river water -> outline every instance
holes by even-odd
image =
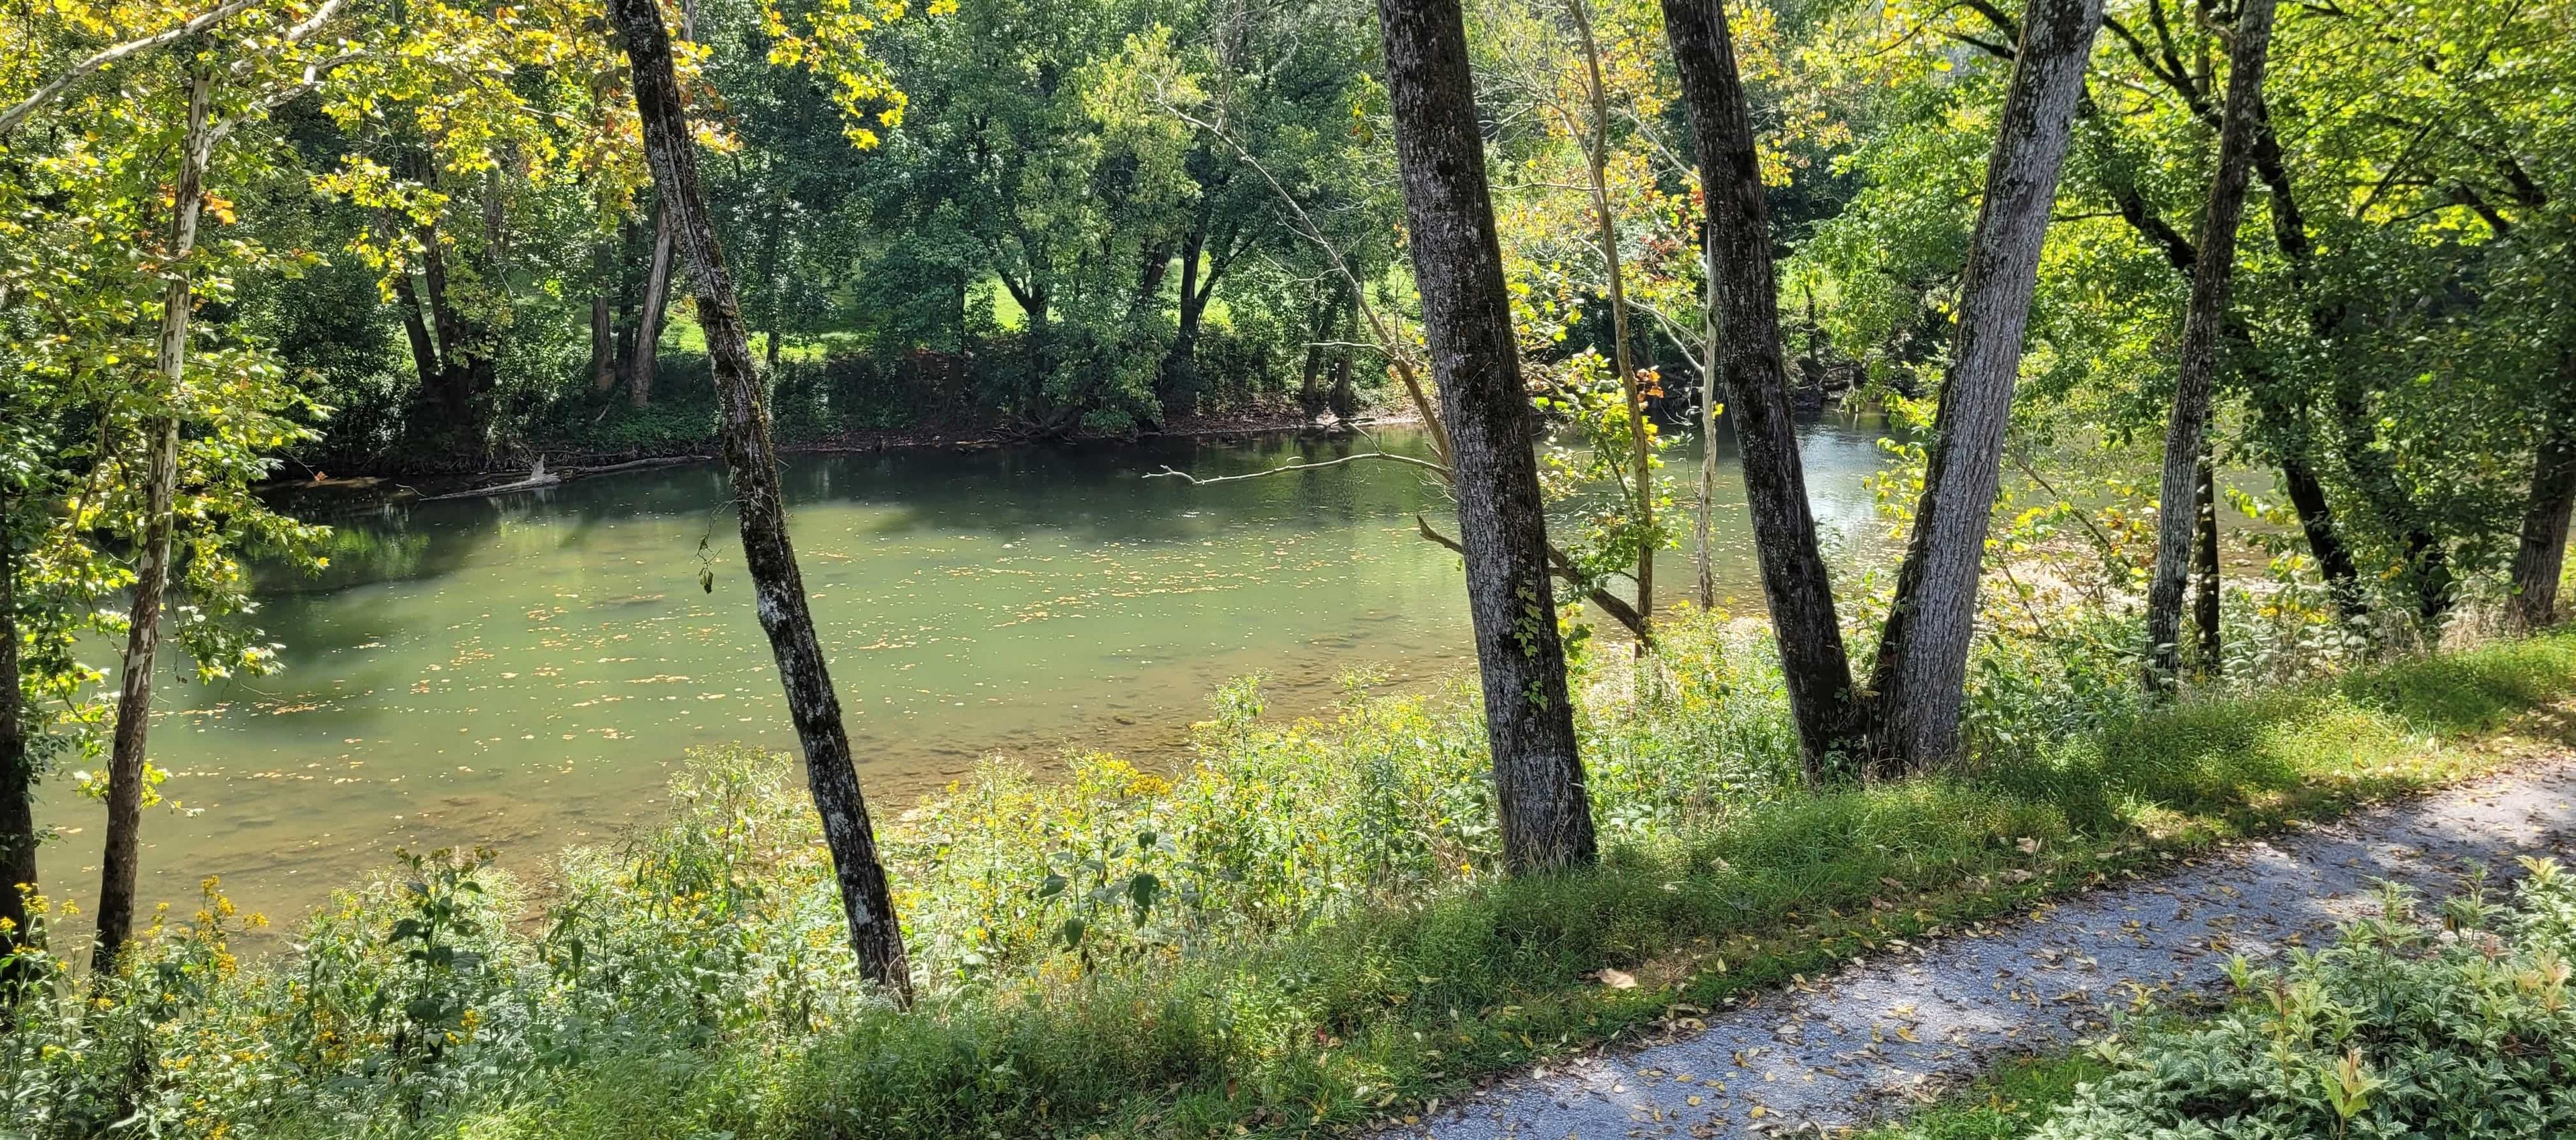
[[[265,574],[259,623],[283,647],[284,673],[206,685],[165,680],[151,740],[172,807],[146,813],[143,897],[184,903],[211,873],[244,908],[293,917],[402,848],[489,844],[522,869],[565,842],[604,841],[654,803],[688,747],[734,741],[793,748],[767,646],[755,621],[721,467],[705,464],[603,476],[499,498],[364,506],[305,496],[294,508],[338,528],[331,568],[320,575]],[[1458,559],[1415,535],[1416,511],[1454,531],[1441,494],[1412,466],[1372,460],[1208,486],[1145,475],[1168,467],[1210,477],[1377,449],[1422,453],[1419,435],[1396,430],[1369,439],[1207,438],[1030,448],[926,449],[791,457],[786,473],[794,536],[870,796],[896,810],[997,752],[1045,763],[1066,747],[1111,749],[1148,764],[1173,759],[1217,684],[1259,672],[1273,711],[1292,714],[1326,705],[1354,671],[1417,685],[1468,665],[1467,621]],[[1885,466],[1877,421],[1827,418],[1801,431],[1811,492],[1829,541],[1858,552],[1881,541],[1865,477]],[[46,785],[38,816],[63,832],[42,856],[55,895],[86,901],[94,891],[102,811],[60,778]],[[1757,607],[1759,591],[1730,440],[1721,437],[1717,555],[1720,592]],[[1677,598],[1692,584],[1689,552],[1669,551],[1658,577]],[[1686,488],[1698,462],[1696,440],[1666,453],[1674,481]]]

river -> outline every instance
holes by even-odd
[[[793,747],[766,645],[754,617],[721,467],[704,464],[602,476],[494,499],[356,505],[304,496],[296,508],[336,527],[332,565],[318,576],[264,572],[257,621],[282,647],[283,673],[208,685],[165,680],[151,740],[171,805],[146,812],[142,895],[187,909],[201,877],[217,873],[242,906],[288,919],[405,849],[489,843],[523,871],[566,842],[603,841],[653,806],[689,746],[734,741]],[[868,791],[882,810],[900,808],[995,753],[1046,763],[1066,747],[1110,749],[1148,764],[1173,761],[1217,684],[1259,672],[1272,710],[1286,715],[1323,707],[1355,671],[1416,686],[1470,662],[1459,561],[1415,534],[1416,511],[1453,530],[1441,495],[1414,466],[1371,460],[1208,486],[1145,475],[1168,467],[1208,477],[1383,448],[1420,454],[1424,441],[1401,429],[1354,441],[1275,436],[793,456],[786,468],[793,532]],[[1830,543],[1875,550],[1882,532],[1864,479],[1885,465],[1877,421],[1831,417],[1801,429],[1810,489]],[[61,777],[45,785],[38,818],[62,829],[42,855],[54,894],[87,902],[94,891],[102,812]],[[1752,609],[1760,594],[1730,441],[1722,437],[1716,560],[1721,592]],[[1658,579],[1678,598],[1693,581],[1688,550],[1668,552]],[[1698,443],[1683,439],[1666,454],[1679,496],[1686,499]]]

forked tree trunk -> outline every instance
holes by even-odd
[[[2576,508],[2576,349],[2562,353],[2554,406],[2543,407],[2544,429],[2537,451],[2526,512],[2512,571],[2514,592],[2510,607],[2512,621],[2523,630],[2543,628],[2557,620],[2556,604],[2569,539],[2572,508]]]
[[[176,410],[183,378],[191,309],[192,277],[188,261],[196,242],[203,197],[203,180],[213,141],[208,117],[214,74],[201,66],[191,77],[165,269],[166,274],[156,370],[167,391],[158,394],[165,407],[146,427],[151,453],[145,475],[145,517],[108,768],[107,819],[92,968],[95,978],[111,975],[132,937],[139,862],[139,837],[153,678],[163,604],[172,559],[179,434]]]
[[[639,408],[649,406],[658,360],[658,343],[664,321],[673,261],[675,233],[666,209],[658,216],[651,259],[627,368],[630,403]]]
[[[1711,372],[1722,379],[1739,446],[1758,559],[1806,770],[1811,780],[1847,777],[1864,749],[1851,672],[1803,473],[1778,312],[1773,248],[1750,114],[1722,0],[1662,0],[1667,28],[1690,117],[1708,216],[1706,241],[1718,339]]]
[[[809,782],[833,859],[853,947],[864,972],[900,1003],[909,1004],[911,979],[902,937],[836,695],[817,636],[787,528],[775,453],[736,292],[704,204],[692,138],[674,72],[669,39],[656,0],[613,0],[612,9],[631,62],[639,117],[663,213],[689,266],[699,319],[706,332],[719,403],[725,455],[737,501],[746,563],[754,585],[757,614],[773,649],[791,716],[807,760]]]
[[[1870,683],[1877,702],[1873,744],[1876,772],[1889,776],[1942,763],[1955,753],[1969,644],[1975,627],[1985,537],[1998,484],[2000,460],[2041,253],[2089,53],[2101,16],[2101,0],[2035,0],[2028,8],[1961,285],[1952,367],[1939,396],[1927,476]]]
[[[2196,531],[2206,431],[2221,336],[2229,308],[2238,228],[2250,175],[2252,145],[2275,8],[2275,0],[2244,0],[2235,24],[2228,89],[2217,163],[2201,228],[2177,362],[2176,390],[2169,416],[2161,480],[2157,546],[2147,596],[2148,653],[2142,680],[2150,694],[2170,693],[2180,679],[2182,653],[2182,612]]]
[[[1516,874],[1592,862],[1596,841],[1574,730],[1552,590],[1530,403],[1520,371],[1484,163],[1459,0],[1379,0],[1380,24],[1410,246],[1421,302],[1423,326],[1449,440],[1471,614],[1482,681],[1506,867]]]

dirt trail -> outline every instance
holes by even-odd
[[[2059,1045],[2106,1024],[2108,1009],[2126,1007],[2140,987],[2161,995],[2208,989],[2222,981],[2232,954],[2259,959],[2293,945],[2321,945],[2334,923],[2374,907],[2373,880],[2397,879],[2439,896],[2476,860],[2500,881],[2519,871],[2515,855],[2576,852],[2576,760],[2560,757],[2502,776],[2175,864],[2167,873],[2076,896],[1975,930],[1863,961],[1809,984],[1766,994],[1706,1017],[1707,1030],[1668,1044],[1539,1067],[1382,1137],[1428,1136],[1444,1140],[1606,1140],[1665,1137],[1831,1136],[1888,1115],[1980,1071],[1997,1053]]]

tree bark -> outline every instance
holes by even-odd
[[[1459,0],[1379,0],[1380,25],[1408,230],[1429,352],[1449,439],[1472,621],[1483,688],[1506,867],[1516,874],[1589,863],[1596,858],[1596,840],[1576,741],[1551,583],[1529,398],[1520,371],[1484,164]]]
[[[446,396],[442,387],[445,369],[421,312],[421,305],[407,268],[394,277],[393,286],[418,379],[424,391],[445,403]]]
[[[1338,289],[1326,296],[1317,298],[1310,307],[1310,318],[1307,324],[1310,334],[1304,357],[1297,399],[1303,414],[1310,420],[1320,415],[1325,407],[1325,392],[1322,386],[1325,357],[1325,342],[1339,326],[1340,293]]]
[[[161,616],[172,560],[179,434],[176,412],[183,378],[191,312],[192,276],[188,260],[195,246],[203,200],[203,181],[213,142],[208,118],[214,73],[201,65],[191,77],[166,263],[157,366],[166,406],[147,427],[151,450],[146,476],[145,516],[108,769],[106,838],[92,962],[93,977],[112,975],[132,936],[139,861],[139,839],[152,688]]]
[[[1739,446],[1758,559],[1804,762],[1811,781],[1856,775],[1849,765],[1864,753],[1862,717],[1853,697],[1852,675],[1804,476],[1784,354],[1771,235],[1749,109],[1722,0],[1662,0],[1667,30],[1690,116],[1708,215],[1706,244],[1714,301],[1711,322],[1720,331],[1708,372],[1722,379]]]
[[[1716,607],[1712,519],[1718,467],[1715,440],[1721,382],[1719,376],[1722,335],[1718,315],[1717,268],[1709,226],[1703,221],[1702,232],[1705,277],[1704,336],[1700,361],[1699,426],[1702,450],[1698,481],[1695,526],[1695,563],[1698,606],[1704,613]],[[1705,62],[1682,64],[1683,50],[1675,47],[1676,64],[1685,78],[1684,102],[1690,100],[1694,68],[1706,66]],[[1671,27],[1690,18],[1685,12],[1679,20],[1669,8],[1666,12],[1668,39],[1672,39]],[[1757,531],[1757,558],[1762,537]],[[1702,154],[1710,153],[1702,143]]]
[[[699,318],[705,328],[719,400],[726,459],[738,504],[741,536],[761,623],[771,644],[836,872],[852,943],[863,971],[901,1005],[910,1003],[911,981],[904,945],[836,695],[817,636],[787,526],[775,453],[739,302],[704,203],[694,148],[674,71],[669,39],[656,0],[613,0],[612,10],[632,66],[638,113],[664,217],[687,259]]]
[[[658,361],[658,342],[663,326],[673,261],[675,234],[666,210],[657,217],[651,260],[627,369],[630,403],[637,408],[648,407]]]
[[[784,282],[779,278],[785,220],[785,203],[782,197],[773,207],[763,243],[759,270],[766,329],[763,344],[764,372],[774,378],[778,370],[785,295]]]
[[[2536,451],[2530,494],[2512,572],[2511,620],[2521,629],[2534,630],[2551,625],[2557,619],[2556,604],[2570,533],[2571,509],[2576,507],[2576,349],[2560,354],[2559,385],[2552,407],[2544,408],[2544,433]]]
[[[1211,204],[1203,201],[1198,217],[1184,239],[1179,255],[1181,266],[1175,336],[1166,357],[1164,367],[1165,390],[1178,406],[1169,410],[1187,412],[1196,409],[1199,381],[1195,351],[1203,320],[1206,295],[1200,286]]]
[[[432,226],[420,226],[416,236],[422,248],[421,270],[427,305],[438,344],[439,370],[435,397],[456,424],[468,423],[472,410],[472,372],[467,359],[473,351],[472,332],[466,317],[454,304],[450,292],[445,256],[438,231]]]
[[[1968,650],[1975,626],[1984,541],[1999,480],[2000,459],[2041,252],[2091,45],[2101,18],[2101,0],[2037,0],[2028,8],[1961,286],[1953,364],[1939,397],[1928,471],[1871,680],[1877,704],[1874,769],[1883,776],[1918,770],[1947,760],[1956,750]]]
[[[2215,172],[2200,233],[2177,363],[2175,396],[2169,416],[2161,480],[2157,546],[2147,597],[2148,654],[2142,681],[2150,694],[2170,693],[2178,683],[2181,671],[2182,611],[2198,521],[2196,505],[2204,462],[2204,442],[2221,337],[2230,303],[2237,233],[2250,174],[2251,150],[2275,7],[2275,0],[2244,0],[2235,24],[2227,99]]]
[[[593,255],[593,275],[591,303],[591,373],[594,393],[605,393],[614,388],[617,378],[615,355],[617,347],[610,292],[612,268],[612,260],[606,241],[595,244]]]
[[[1343,343],[1338,346],[1333,357],[1332,380],[1326,404],[1340,422],[1347,424],[1356,416],[1359,406],[1354,385],[1355,344],[1361,333],[1355,292],[1341,310],[1342,318],[1339,326]]]
[[[25,713],[16,586],[17,556],[15,536],[6,519],[16,504],[0,500],[0,961],[5,961],[28,937],[29,915],[25,900],[38,886],[37,839],[32,805],[36,778]],[[20,983],[33,980],[33,970],[0,969],[0,1025]]]
[[[2198,632],[2197,667],[2201,680],[2214,679],[2222,674],[2221,590],[2222,586],[2217,515],[2214,448],[2205,440],[2199,462],[2195,515],[2198,521],[2198,536],[2194,545],[2194,571],[2196,583],[2194,614]]]

